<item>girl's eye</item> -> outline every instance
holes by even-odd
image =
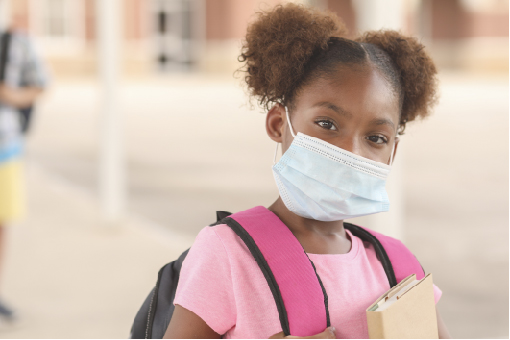
[[[333,123],[332,121],[326,120],[321,120],[317,121],[317,124],[323,128],[329,130],[337,130],[337,129]]]
[[[377,135],[373,135],[375,136],[371,136],[367,137],[367,139],[374,143],[379,144],[384,144],[388,143],[388,139],[386,137]]]

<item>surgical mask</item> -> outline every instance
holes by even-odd
[[[294,139],[289,148],[276,164],[276,153],[273,168],[273,172],[280,195],[285,205],[289,210],[302,217],[322,221],[335,221],[368,215],[389,210],[389,200],[385,187],[391,166],[383,163],[374,161],[349,152],[318,138],[308,136],[300,132],[296,135],[293,130],[289,117],[288,109],[285,108],[290,131]],[[395,147],[394,145],[390,160],[391,164]]]

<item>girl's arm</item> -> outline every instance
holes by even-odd
[[[217,339],[221,338],[221,335],[215,332],[207,325],[205,321],[196,314],[184,308],[179,305],[175,305],[175,309],[168,327],[163,338],[166,339]],[[319,339],[335,338],[334,328],[329,327],[323,332],[314,336],[304,337],[306,339],[310,339],[321,338]],[[299,339],[302,337],[289,336],[285,337],[282,332],[269,337],[272,339],[286,338]]]
[[[436,305],[436,311],[437,321],[438,327],[439,339],[451,339],[451,337],[440,315]]]
[[[39,95],[43,92],[43,88],[33,87],[17,88],[13,88],[3,84],[0,84],[0,101],[1,101],[13,107],[18,108],[25,108],[31,106],[35,101]]]
[[[209,327],[205,321],[196,314],[184,308],[179,305],[175,305],[175,309],[168,327],[164,335],[164,339],[188,339],[192,338],[211,339],[217,339],[221,338],[221,335],[215,332]]]

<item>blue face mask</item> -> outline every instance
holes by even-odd
[[[391,166],[359,156],[317,138],[300,133],[295,136],[286,107],[287,120],[294,139],[290,147],[273,167],[273,172],[280,195],[285,205],[289,210],[302,217],[322,221],[337,221],[382,212],[389,210],[389,200],[385,187]],[[390,165],[393,157],[393,148]]]

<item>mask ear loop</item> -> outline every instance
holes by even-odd
[[[391,153],[389,165],[391,166],[393,162],[393,159],[396,147],[396,144],[399,138],[398,137],[397,135],[394,140],[394,143],[393,148]]]
[[[286,116],[288,124],[290,128],[291,135],[294,137],[296,137],[295,132],[294,134],[293,128],[290,121],[288,109],[285,105]]]
[[[276,146],[274,157],[273,165],[276,165],[276,160],[277,156],[278,148],[279,143],[277,141]]]
[[[288,109],[285,105],[286,116],[288,124],[290,128],[291,135],[294,137],[296,137],[295,132],[294,134],[293,128],[291,124],[289,114]],[[274,156],[273,165],[277,164],[276,163],[276,159],[277,157],[278,147],[279,143],[276,143],[276,147]]]

